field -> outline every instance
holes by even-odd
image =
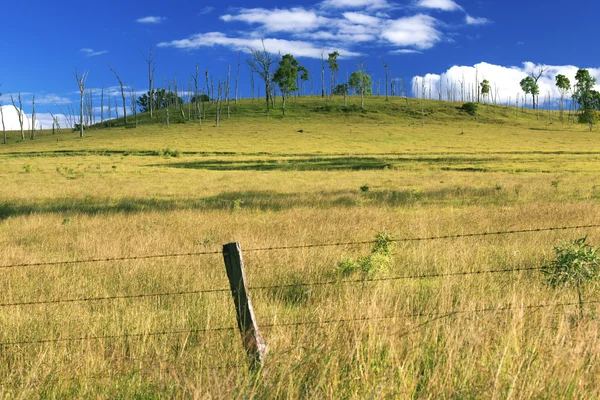
[[[579,315],[575,290],[548,288],[539,269],[492,274],[451,275],[462,272],[538,267],[548,263],[558,242],[588,236],[589,243],[600,245],[599,228],[396,242],[388,266],[368,274],[341,275],[340,261],[370,254],[371,244],[256,251],[251,249],[372,240],[382,231],[397,239],[600,224],[600,135],[584,126],[558,122],[557,116],[482,105],[477,119],[458,110],[459,104],[426,101],[424,126],[419,100],[369,98],[363,111],[352,97],[350,107],[316,98],[289,101],[285,119],[277,109],[267,118],[260,102],[232,105],[232,116],[215,127],[210,106],[206,121],[180,123],[173,108],[170,127],[141,116],[141,125],[88,130],[82,140],[73,132],[40,132],[36,140],[19,142],[17,132],[9,132],[9,144],[0,146],[0,352],[0,398],[576,398],[600,397],[600,325],[597,287],[586,287],[584,317]],[[141,294],[176,293],[229,288],[222,256],[217,254],[7,268],[12,265],[61,261],[220,251],[222,243],[241,242],[250,287],[278,286],[249,292],[270,353],[262,371],[250,371],[236,326],[232,297],[227,291],[133,298]],[[13,303],[124,296],[129,298],[19,305]],[[415,279],[388,279],[429,274],[446,276]],[[322,285],[304,285],[324,281],[337,283]]]

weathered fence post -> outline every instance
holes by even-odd
[[[238,326],[242,337],[243,344],[247,353],[251,359],[253,368],[260,368],[264,363],[266,355],[266,344],[259,330],[253,308],[248,293],[240,244],[236,242],[223,245],[223,256],[236,310]]]

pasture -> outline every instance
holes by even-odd
[[[575,290],[552,290],[538,269],[491,274],[452,275],[465,272],[536,267],[547,264],[559,239],[571,240],[588,235],[590,244],[600,245],[600,228],[396,242],[387,266],[367,276],[358,272],[344,277],[337,268],[342,259],[369,255],[371,244],[244,252],[248,285],[263,288],[249,291],[270,352],[262,372],[249,371],[238,331],[230,292],[187,293],[229,287],[221,254],[5,268],[0,267],[0,398],[379,398],[592,398],[600,396],[598,288],[585,287],[585,317],[579,317]],[[222,244],[238,240],[244,250],[328,243],[371,241],[379,231],[400,239],[551,227],[600,224],[600,135],[584,126],[558,122],[557,115],[535,114],[508,107],[481,107],[477,119],[458,110],[459,104],[426,101],[423,126],[419,100],[368,98],[365,111],[355,106],[343,108],[338,98],[326,103],[322,98],[289,101],[285,119],[277,109],[265,118],[262,102],[233,104],[231,120],[223,116],[218,129],[212,120],[178,123],[173,109],[170,127],[141,119],[141,126],[89,129],[81,140],[75,133],[42,131],[34,141],[17,142],[18,132],[9,132],[9,144],[0,146],[0,266],[45,262],[220,251]],[[20,303],[126,296],[118,299],[14,305]],[[385,279],[429,274],[446,276],[414,279]],[[173,295],[133,297],[163,292]]]

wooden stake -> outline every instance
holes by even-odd
[[[266,355],[266,344],[259,330],[254,312],[248,292],[244,270],[241,247],[238,242],[227,244],[223,246],[223,256],[236,310],[238,326],[242,337],[242,341],[248,355],[251,359],[253,369],[259,368],[263,366]]]

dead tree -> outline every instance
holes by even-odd
[[[101,116],[100,114],[101,119],[101,123],[105,122],[104,121],[104,86],[102,86],[101,93]]]
[[[236,106],[238,102],[239,90],[239,76],[241,64],[241,60],[240,53],[238,53],[238,62],[236,75],[235,82],[235,102]]]
[[[17,98],[17,100],[19,105],[17,108],[16,102],[13,97],[12,93],[9,92],[10,98],[11,98],[11,102],[13,106],[17,112],[20,126],[21,136],[21,140],[24,140],[24,126],[23,128],[24,120],[23,122],[24,116],[22,110],[22,101],[21,94],[19,91]]]
[[[206,88],[207,94],[209,101],[209,105],[212,101],[212,98],[209,83],[209,73],[208,68],[205,72],[206,84]],[[205,114],[204,117],[205,119]]]
[[[31,124],[30,139],[33,140],[35,139],[35,122],[36,118],[35,103],[35,95],[33,95],[32,100],[32,117]]]
[[[7,144],[7,141],[6,130],[5,126],[2,102],[0,100],[0,119],[2,123],[3,133],[3,144]],[[0,93],[0,98],[2,95],[2,93]]]
[[[322,88],[322,96],[324,99],[325,95],[325,66],[324,51],[325,53],[324,47],[321,52],[321,68]]]
[[[227,107],[227,119],[230,119],[230,102],[231,94],[230,96],[231,78],[231,66],[228,66],[228,72],[226,85],[225,92]]]
[[[216,101],[216,105],[215,122],[216,127],[219,127],[220,115],[220,103],[221,99],[222,89],[221,79],[219,77],[218,84],[218,93]]]
[[[384,57],[382,57],[382,60],[385,71],[385,91],[386,101],[388,101],[389,100],[388,95],[388,89],[389,85],[388,78],[389,80],[388,66],[387,62],[386,62]]]
[[[110,88],[108,91],[108,97],[107,101],[108,107],[108,127],[110,128],[112,124],[111,119],[112,118],[111,107]]]
[[[254,104],[255,98],[255,89],[254,76],[254,72],[252,69],[250,72],[251,96],[251,100],[253,105]]]
[[[252,58],[248,59],[247,62],[251,69],[259,75],[263,80],[265,84],[266,112],[269,113],[269,104],[270,96],[272,91],[271,86],[272,80],[271,71],[272,65],[278,62],[281,54],[273,55],[267,51],[263,41],[262,43],[263,49],[261,50],[250,48]]]
[[[155,60],[153,56],[153,48],[151,44],[148,58],[146,57],[140,52],[144,58],[148,66],[149,91],[148,92],[148,107],[150,115],[150,119],[152,119],[154,107],[154,80],[155,64]]]
[[[76,68],[74,74],[76,78],[80,93],[80,114],[79,123],[80,137],[83,137],[83,107],[85,95],[85,85],[88,74],[88,71],[84,72],[80,77]]]
[[[195,108],[195,112],[196,118],[200,118],[200,114],[199,103],[200,100],[199,96],[198,83],[199,76],[198,78],[199,70],[199,66],[200,65],[196,64],[196,70],[195,75],[191,75],[194,82],[194,90]]]
[[[115,76],[120,86],[122,100],[123,102],[123,107],[124,123],[126,126],[127,122],[126,103],[126,97],[125,92],[124,85],[121,79],[117,73],[115,69],[111,68],[110,63],[108,66]]]
[[[136,97],[134,86],[133,82],[132,82],[129,88],[130,96],[130,107],[131,111],[134,116],[135,127],[137,128],[138,126],[137,112]]]

